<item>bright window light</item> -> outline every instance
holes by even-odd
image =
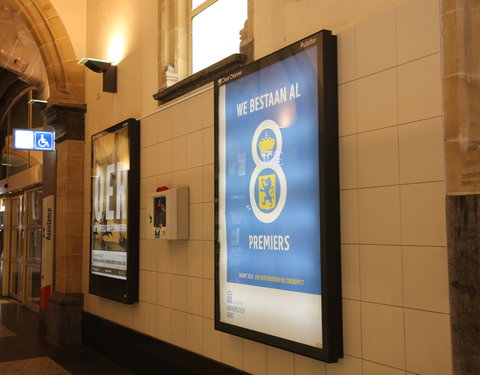
[[[196,8],[204,2],[206,0],[192,0],[192,9],[195,9]]]
[[[195,73],[232,54],[239,52],[240,32],[243,28],[248,15],[247,12],[247,0],[218,0],[207,8],[201,12],[192,19],[192,72]],[[192,1],[192,8],[194,4],[202,3],[201,1]]]

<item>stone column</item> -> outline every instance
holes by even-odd
[[[48,169],[44,169],[44,181],[49,191],[55,190],[55,203],[56,207],[55,224],[54,288],[53,294],[49,299],[46,321],[47,325],[46,341],[59,346],[80,343],[81,339],[81,319],[83,307],[83,297],[81,287],[83,228],[83,211],[84,137],[85,127],[84,122],[85,106],[77,105],[53,104],[41,113],[47,118],[47,124],[53,127],[56,133],[56,162],[49,165],[56,164],[56,177],[50,178]]]
[[[189,72],[188,64],[190,57],[188,44],[189,16],[189,2],[186,0],[159,0],[158,5],[159,17],[158,15],[159,28],[158,38],[159,44],[158,52],[159,76],[159,88],[163,88],[167,87],[168,75],[172,76],[172,70],[177,76],[177,80],[181,80],[188,76]]]
[[[245,22],[244,27],[240,32],[240,47],[239,52],[247,57],[246,63],[250,63],[254,61],[255,56],[254,55],[254,7],[253,0],[248,0],[248,17]]]
[[[478,48],[480,40],[480,2],[476,0],[442,0],[443,46],[443,77],[447,186],[447,202],[446,207],[448,243],[452,344],[453,352],[453,373],[457,375],[480,374],[480,124],[480,52]]]

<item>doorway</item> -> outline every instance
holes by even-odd
[[[5,203],[6,199],[4,198],[0,198],[0,297],[3,293],[4,275],[4,261],[6,257],[6,252],[4,251],[5,247],[4,237],[5,229],[4,225],[5,221]]]
[[[41,265],[42,243],[42,198],[43,192],[41,188],[36,188],[11,197],[10,208],[11,206],[10,255],[9,296],[19,301],[27,307],[35,311],[39,310],[40,295],[41,287]]]

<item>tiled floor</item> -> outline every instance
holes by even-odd
[[[72,374],[60,366],[55,362],[48,357],[40,357],[36,358],[26,359],[14,361],[0,362],[0,373],[3,375],[42,375],[46,374],[51,375],[68,375]]]
[[[60,348],[50,345],[43,341],[45,330],[39,319],[39,315],[25,308],[13,300],[1,298],[0,303],[0,374],[12,374],[18,375],[23,374],[52,375],[50,374],[97,375],[132,375],[133,373],[125,369],[90,349],[82,345],[66,348]]]

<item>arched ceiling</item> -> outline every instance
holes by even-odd
[[[22,81],[36,87],[40,98],[45,99],[49,97],[49,89],[48,80],[44,64],[38,47],[30,31],[19,13],[11,4],[8,0],[0,0],[0,101],[9,88],[15,81],[11,82],[13,76]]]

